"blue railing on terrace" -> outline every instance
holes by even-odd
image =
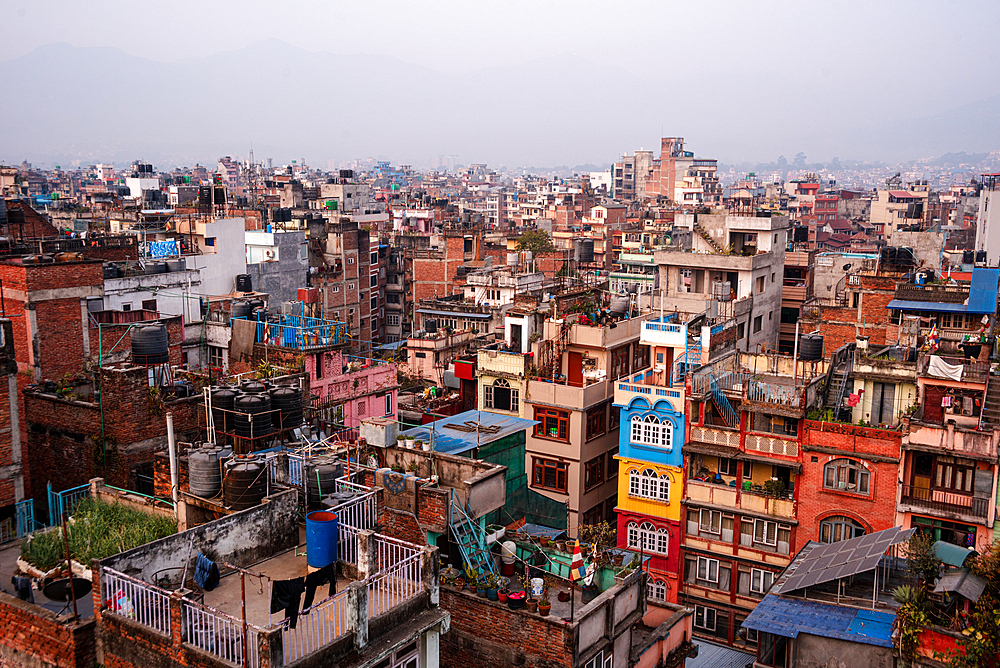
[[[673,398],[682,398],[682,392],[654,386],[644,385],[639,385],[626,382],[619,382],[616,387],[620,390],[633,392],[645,395],[666,397]]]
[[[350,338],[347,324],[318,318],[294,315],[278,315],[278,322],[257,321],[255,341],[278,347],[294,349],[318,348],[346,343]],[[250,318],[231,318],[231,327],[236,319],[248,320]]]

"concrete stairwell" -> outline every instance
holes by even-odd
[[[716,252],[723,254],[724,250],[707,232],[698,222],[694,222],[693,227],[694,231],[700,235]]]
[[[1000,426],[1000,377],[996,377],[990,376],[981,418],[982,425]]]

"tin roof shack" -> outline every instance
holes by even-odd
[[[277,668],[285,665],[366,668],[383,665],[436,665],[439,636],[448,630],[450,615],[438,608],[437,551],[371,532],[340,525],[342,551],[335,566],[340,573],[357,573],[357,578],[337,577],[336,592],[328,596],[327,584],[320,587],[316,602],[292,621],[269,613],[274,582],[301,577],[310,572],[306,556],[295,549],[300,543],[297,494],[292,489],[266,498],[263,504],[92,564],[95,582],[94,601],[105,664],[158,668],[170,666]],[[217,563],[223,575],[218,586],[207,592],[192,583],[195,556],[200,553]]]

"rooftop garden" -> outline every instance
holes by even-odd
[[[69,550],[73,559],[84,564],[120,553],[176,533],[177,529],[175,520],[169,517],[150,514],[118,504],[84,498],[75,508],[67,524]],[[21,558],[42,571],[48,571],[65,561],[66,549],[61,527],[51,529],[33,534],[21,543]]]

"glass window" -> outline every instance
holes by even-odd
[[[826,464],[824,468],[824,488],[861,494],[868,495],[870,487],[870,472],[858,461],[842,458],[833,460]]]
[[[832,516],[820,522],[820,542],[825,543],[830,543],[862,536],[866,533],[864,527],[859,523],[845,516]]]
[[[629,496],[645,498],[669,503],[669,479],[667,474],[659,475],[652,468],[640,471],[632,469],[629,474]]]
[[[534,418],[538,423],[535,427],[533,436],[569,442],[569,413],[558,409],[542,408],[535,407]]]
[[[669,536],[665,529],[658,529],[648,522],[638,525],[634,522],[630,522],[627,526],[628,542],[628,548],[650,553],[668,554],[669,548]]]
[[[695,605],[695,612],[694,627],[714,632],[716,628],[716,610],[699,605]]]
[[[706,509],[699,509],[699,530],[705,532],[713,534],[721,534],[721,529],[722,515],[721,511],[717,511]]]
[[[594,487],[604,482],[604,471],[605,455],[602,454],[587,462],[585,466],[585,491],[588,491]]]
[[[774,573],[760,569],[754,568],[751,571],[751,577],[750,590],[755,593],[763,594],[767,592],[773,582],[774,577]]]
[[[697,564],[697,579],[703,581],[718,583],[719,579],[719,560],[705,557],[698,557]]]
[[[567,492],[567,480],[568,464],[551,460],[539,459],[537,458],[533,460],[533,482],[534,486],[561,492]]]
[[[587,413],[587,439],[590,440],[607,433],[607,413],[608,405],[606,403],[590,409]]]
[[[662,420],[655,415],[649,414],[644,417],[636,415],[631,418],[631,443],[661,447],[672,450],[672,424],[667,420]]]

